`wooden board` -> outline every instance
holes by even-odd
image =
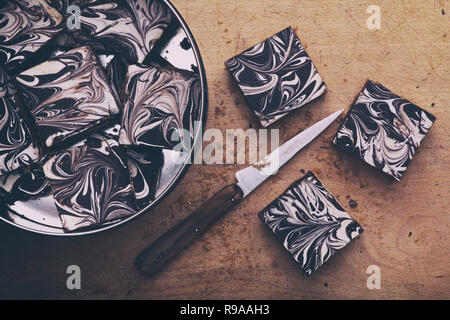
[[[294,27],[329,87],[329,93],[321,100],[303,108],[278,122],[273,128],[279,128],[282,142],[338,108],[347,108],[368,78],[376,80],[434,114],[437,120],[401,182],[396,182],[336,149],[329,143],[338,126],[337,122],[258,190],[227,215],[158,276],[148,279],[134,268],[133,261],[144,248],[224,185],[233,181],[233,174],[240,166],[212,165],[194,165],[169,197],[148,214],[117,230],[83,238],[59,239],[40,236],[17,230],[4,224],[0,224],[0,298],[179,298],[202,299],[225,298],[248,299],[316,299],[449,298],[450,286],[449,211],[450,171],[450,2],[445,0],[377,1],[238,0],[173,0],[175,4],[190,26],[198,42],[206,67],[209,85],[210,105],[207,127],[225,129],[257,127],[256,122],[224,68],[224,60],[290,25]],[[346,248],[313,276],[306,278],[257,218],[257,213],[301,175],[300,169],[312,170],[365,229],[363,235]],[[66,286],[66,267],[79,264],[82,271],[82,290],[69,291]],[[370,30],[366,27],[367,7],[372,4],[380,5],[382,15],[381,30]],[[382,274],[380,290],[368,290],[366,268],[371,265],[379,265]],[[359,203],[355,209],[348,206],[350,198]]]

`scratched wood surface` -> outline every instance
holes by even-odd
[[[401,182],[396,182],[331,146],[330,141],[338,126],[334,124],[317,140],[298,155],[274,177],[227,215],[165,270],[151,280],[140,274],[132,265],[136,255],[150,243],[189,213],[225,184],[232,182],[237,166],[213,165],[193,165],[175,189],[157,208],[132,223],[107,233],[76,239],[56,239],[19,231],[4,224],[0,224],[0,298],[76,298],[203,299],[224,298],[247,299],[316,299],[449,298],[450,288],[449,210],[450,182],[450,88],[450,2],[445,0],[385,1],[227,0],[173,0],[175,4],[190,26],[197,40],[206,66],[210,98],[207,128],[258,128],[257,124],[224,68],[224,60],[290,25],[294,27],[329,87],[329,92],[322,100],[303,108],[278,122],[273,128],[279,128],[282,142],[338,108],[347,108],[367,78],[376,80],[436,115],[437,120]],[[256,214],[301,175],[300,169],[313,170],[353,217],[365,228],[365,233],[308,279],[259,221]],[[74,263],[82,269],[82,290],[70,292],[66,287],[66,268]],[[381,29],[377,31],[366,28],[367,7],[372,4],[380,5],[382,15]],[[382,281],[380,290],[368,290],[366,269],[370,265],[380,265]],[[357,208],[349,208],[350,199],[357,201]]]

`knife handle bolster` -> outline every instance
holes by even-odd
[[[193,241],[205,232],[207,228],[211,225],[234,206],[242,200],[243,196],[242,191],[236,183],[223,188],[204,203],[174,227],[165,233],[137,257],[136,264],[146,275],[151,276],[159,271]]]

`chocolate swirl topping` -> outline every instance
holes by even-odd
[[[149,68],[132,64],[128,70],[128,80],[126,88],[127,101],[125,103],[122,121],[122,128],[119,140],[121,144],[130,145],[152,146],[172,149],[178,142],[173,139],[173,135],[182,141],[194,138],[194,121],[198,119],[198,113],[201,96],[201,88],[197,74],[187,74],[154,65]],[[185,137],[183,130],[188,133],[190,137]]]
[[[284,30],[236,56],[226,62],[226,66],[234,80],[242,92],[251,108],[260,121],[263,127],[266,127],[292,111],[319,97],[326,92],[326,86],[318,72],[292,28],[288,27]]]
[[[136,213],[135,199],[129,176],[126,160],[115,140],[90,139],[86,145],[72,148],[57,155],[48,160],[44,166],[45,175],[49,179],[58,210],[65,230],[70,231],[91,227],[113,221]]]
[[[18,0],[14,1],[8,1],[0,6],[0,65],[4,65],[10,71],[17,71],[22,63],[29,58],[44,45],[63,28],[63,19],[62,15],[44,0]]]
[[[46,148],[50,148],[76,136],[81,135],[95,126],[105,122],[112,116],[120,112],[116,99],[109,86],[109,82],[92,51],[89,47],[83,46],[58,55],[41,64],[26,71],[17,76],[22,96],[22,101],[26,102],[26,108],[30,112],[43,144]]]
[[[23,201],[41,197],[50,194],[50,187],[48,181],[45,176],[42,168],[31,168],[27,173],[11,173],[0,177],[0,201],[4,203],[12,204],[17,201]]]
[[[142,209],[146,207],[154,200],[161,172],[164,162],[163,150],[159,148],[154,148],[130,146],[126,148],[125,153],[127,160],[131,180],[136,198],[136,204],[138,209]]]
[[[143,63],[145,59],[151,51],[155,43],[161,36],[163,32],[168,26],[171,20],[171,15],[169,10],[163,3],[158,0],[140,0],[124,1],[116,0],[114,1],[99,1],[89,4],[83,9],[80,17],[82,34],[88,36],[95,42],[100,42],[106,51],[118,53],[130,64],[137,63]]]
[[[310,171],[304,177],[289,187],[289,189],[258,214],[260,218],[301,266],[304,272],[309,275],[331,258],[337,251],[345,246],[363,231],[360,225],[348,215],[337,201]]]
[[[7,74],[0,68],[0,174],[8,173],[35,162],[39,159],[39,151],[34,145],[31,138],[30,132],[28,127],[22,119],[20,111],[10,94],[15,91]]]
[[[435,121],[435,117],[429,113],[405,99],[400,97],[378,83],[369,80],[366,84],[354,103],[342,125],[333,139],[333,143],[337,146],[397,180],[401,179],[421,142]]]

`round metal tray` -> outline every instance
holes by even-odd
[[[192,157],[193,150],[190,151],[190,155],[181,161],[176,161],[176,154],[170,150],[163,150],[164,164],[161,172],[156,192],[155,199],[146,207],[133,215],[123,219],[88,230],[80,232],[64,233],[53,198],[51,195],[37,199],[33,199],[25,201],[20,201],[8,206],[5,212],[0,216],[0,220],[19,228],[36,233],[55,236],[77,236],[98,233],[118,227],[130,221],[147,212],[166,196],[179,181],[190,165],[188,160]],[[164,0],[164,3],[169,7],[180,26],[184,34],[172,34],[176,41],[167,41],[180,45],[180,41],[187,37],[192,47],[188,50],[184,49],[174,48],[171,57],[165,56],[166,48],[162,51],[161,56],[176,66],[186,64],[190,65],[199,73],[202,91],[201,103],[198,121],[202,121],[203,127],[195,133],[194,142],[190,145],[195,146],[196,140],[200,138],[206,120],[208,101],[206,77],[203,62],[197,45],[193,36],[186,23],[180,14],[169,0]],[[173,55],[173,52],[178,53],[182,53],[178,57]]]

